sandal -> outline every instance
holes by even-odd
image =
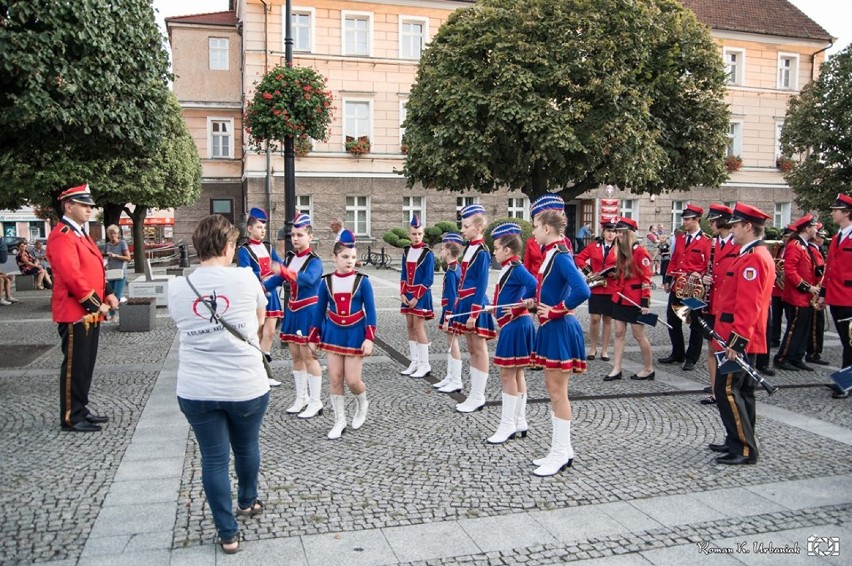
[[[250,507],[246,509],[238,508],[237,512],[237,516],[246,517],[253,517],[257,515],[262,514],[264,510],[264,503],[260,500],[255,500],[254,504]]]
[[[222,550],[225,554],[236,554],[239,550],[239,532],[234,537],[228,540],[224,540],[220,539],[220,546]]]

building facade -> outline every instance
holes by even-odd
[[[388,229],[404,224],[411,213],[416,212],[428,223],[454,219],[457,208],[475,201],[483,205],[492,218],[507,217],[529,218],[529,202],[523,194],[504,190],[492,194],[439,192],[418,187],[408,189],[399,173],[404,157],[401,142],[406,100],[415,76],[420,53],[453,11],[469,6],[471,2],[455,0],[293,0],[292,17],[294,64],[315,68],[327,78],[337,106],[329,140],[314,143],[311,153],[296,160],[297,209],[312,214],[320,243],[329,236],[328,222],[337,216],[362,239],[379,240]],[[776,161],[780,155],[778,138],[788,100],[813,78],[831,42],[830,35],[785,0],[745,1],[736,15],[720,7],[719,0],[682,0],[710,28],[729,73],[727,98],[731,112],[729,155],[739,157],[741,165],[724,185],[657,197],[635,195],[620,187],[600,187],[567,204],[569,231],[600,216],[602,199],[618,199],[619,212],[645,225],[662,224],[672,230],[687,202],[698,203],[748,201],[775,215],[775,224],[785,225],[798,212]],[[242,111],[261,75],[284,60],[284,0],[232,0],[230,11],[166,19],[176,73],[174,88],[202,157],[203,193],[197,204],[175,211],[175,239],[187,239],[200,216],[220,211],[239,223],[247,207],[260,206],[270,211],[273,227],[284,225],[284,160],[280,152],[268,155],[248,150],[243,138]],[[347,154],[344,146],[346,137],[369,136],[371,151],[360,158]]]

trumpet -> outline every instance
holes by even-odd
[[[613,275],[615,271],[615,266],[611,266],[611,267],[604,269],[600,272],[596,273],[586,273],[586,282],[589,288],[593,288],[607,285],[607,279]]]
[[[696,271],[691,273],[680,273],[675,280],[672,290],[676,297],[682,300],[692,298],[701,300],[705,295],[705,286],[703,282],[703,276]]]

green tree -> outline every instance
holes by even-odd
[[[819,77],[805,86],[799,95],[790,99],[781,137],[782,152],[786,155],[802,155],[802,160],[784,177],[795,194],[797,204],[804,210],[826,211],[839,192],[848,192],[852,181],[852,46],[829,58],[821,67]]]
[[[676,0],[565,0],[482,0],[472,7],[453,13],[423,55],[408,103],[403,144],[409,147],[403,170],[410,187],[417,183],[440,190],[493,192],[502,186],[520,190],[532,198],[546,191],[558,191],[568,199],[604,183],[613,183],[640,193],[686,190],[697,185],[718,185],[727,178],[722,159],[727,141],[728,114],[724,101],[724,73],[718,51],[706,28]]]

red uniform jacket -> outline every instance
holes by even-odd
[[[61,220],[52,230],[48,238],[47,256],[54,273],[54,288],[52,294],[52,318],[55,323],[77,323],[87,314],[97,312],[106,294],[106,281],[102,254],[90,237],[84,236]]]
[[[613,242],[605,259],[603,255],[605,248],[604,243],[596,243],[585,247],[582,251],[575,255],[574,260],[577,267],[586,275],[593,273],[598,273],[607,268],[614,267],[617,261],[617,243]],[[592,294],[605,295],[611,295],[613,292],[613,279],[608,278],[604,285],[597,286],[591,289]]]
[[[721,337],[727,341],[728,346],[741,353],[758,354],[766,353],[766,324],[775,274],[775,266],[771,255],[765,246],[758,244],[750,247],[733,261],[725,273],[726,280],[718,296],[718,305],[719,313],[716,320],[715,329]],[[714,342],[715,350],[721,350],[720,346]]]
[[[847,237],[843,242],[839,244],[839,235],[836,235],[829,248],[823,284],[823,289],[821,293],[825,298],[827,304],[834,306],[852,306],[852,237]]]
[[[636,242],[633,247],[633,254],[631,268],[634,277],[623,279],[615,279],[611,285],[612,299],[616,304],[635,306],[631,302],[624,299],[617,294],[620,292],[642,308],[649,308],[651,296],[651,257],[645,248]]]
[[[812,252],[808,244],[797,236],[791,238],[785,249],[785,267],[784,272],[785,286],[782,296],[783,302],[798,307],[808,307],[813,296],[808,290],[812,286],[817,284],[817,277]]]
[[[687,237],[686,233],[681,233],[676,236],[674,250],[664,279],[666,283],[671,283],[679,274],[688,274],[696,272],[702,275],[706,273],[709,260],[711,245],[711,239],[699,231],[687,247],[686,241]]]
[[[725,273],[729,270],[730,266],[737,257],[741,248],[733,242],[731,237],[722,249],[719,239],[714,237],[711,250],[712,262],[712,285],[708,296],[709,304],[709,312],[713,315],[718,315],[718,297],[721,289],[725,282]]]
[[[534,237],[531,237],[527,240],[523,260],[524,265],[531,274],[536,275],[538,272],[544,257],[541,251],[541,247],[537,242]]]

